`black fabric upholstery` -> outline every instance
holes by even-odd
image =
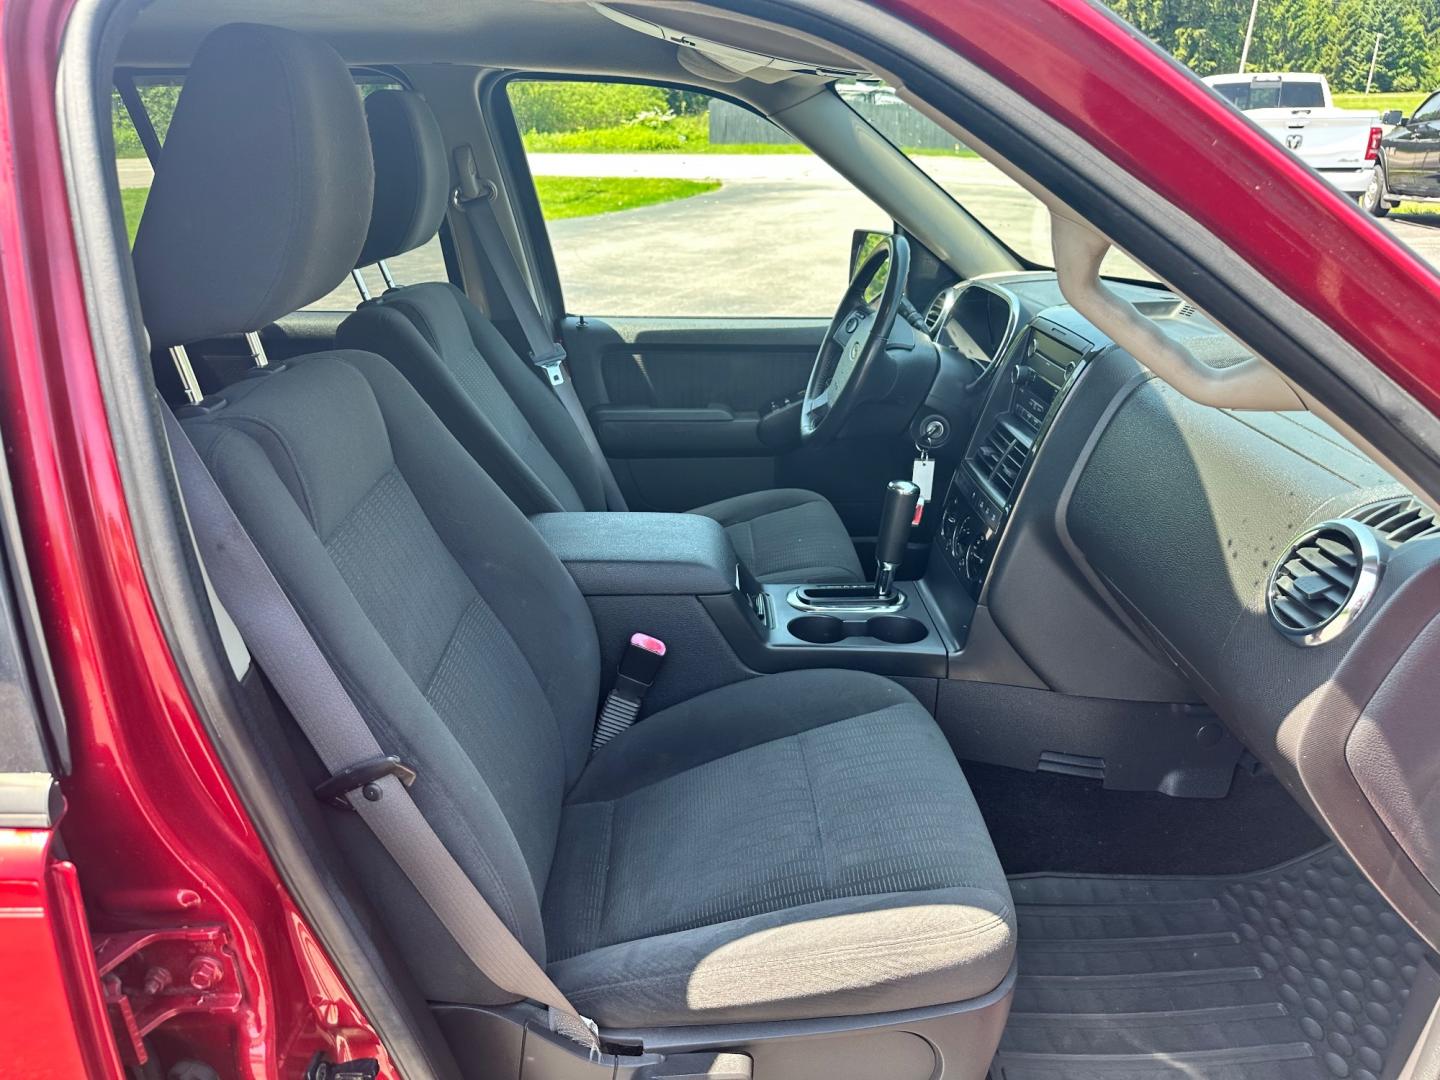
[[[429,283],[394,289],[363,306],[339,328],[338,346],[376,351],[390,360],[407,376],[471,453],[526,513],[609,510],[600,471],[562,404],[462,292],[447,284]],[[382,91],[367,100],[377,170],[373,222],[361,261],[372,262],[421,244],[439,227],[448,193],[448,165],[438,127],[424,100],[411,91]],[[740,557],[761,581],[850,582],[864,580],[860,564],[842,521],[826,500],[811,492],[787,489],[738,497],[695,510],[724,524]]]
[[[449,172],[444,141],[437,122],[422,98],[409,91],[382,90],[371,93],[364,102],[373,153],[375,176],[374,201],[369,231],[357,263],[363,266],[399,255],[425,244],[436,234],[445,216],[449,193]]]
[[[182,88],[137,233],[133,254],[140,299],[153,346],[163,347],[260,328],[329,292],[353,267],[368,224],[373,192],[373,171],[361,102],[342,59],[329,45],[287,30],[233,23],[213,31],[201,44]]]
[[[417,766],[416,801],[497,912],[580,1005],[609,1025],[666,1024],[890,1011],[984,994],[1004,977],[1014,946],[1004,878],[962,775],[930,715],[898,684],[859,672],[807,671],[759,678],[713,691],[652,716],[584,762],[599,691],[596,632],[577,587],[535,532],[399,373],[371,353],[314,354],[234,386],[184,423],[202,456],[387,749]],[[381,850],[353,836],[348,849],[377,865],[367,879],[400,944],[426,959],[418,978],[431,997],[462,1001],[494,998]]]
[[[833,506],[819,494],[799,489],[774,489],[734,497],[693,509],[690,513],[710,517],[725,527],[737,554],[762,583],[842,583],[864,581],[862,568],[845,528]]]
[[[338,328],[337,344],[344,348],[371,349],[386,357],[407,376],[465,446],[525,513],[608,509],[601,478],[577,430],[554,392],[541,382],[498,331],[457,288],[447,283],[424,283],[387,291],[383,300],[364,304]]]
[[[726,1022],[888,1011],[984,995],[1004,978],[1013,956],[1015,925],[1005,878],[963,777],[932,719],[908,693],[878,676],[846,671],[806,671],[731,685],[654,715],[602,749],[566,801],[555,874],[543,901],[553,976],[578,1006],[609,1026]]]
[[[529,522],[401,372],[373,353],[341,350],[292,360],[240,381],[183,416],[186,432],[383,746],[417,768],[412,794],[427,820],[506,925],[583,1007],[608,1024],[663,1024],[885,1012],[983,995],[1004,978],[1014,949],[1007,888],[966,783],[935,722],[902,688],[872,675],[812,671],[752,679],[655,714],[586,761],[598,701],[600,660],[595,627],[581,591]],[[335,811],[335,831],[430,1000],[500,1001],[357,816]],[[182,229],[165,238],[179,266],[206,266],[216,290],[253,284],[247,230],[263,231],[283,207],[244,201],[221,246],[197,251]],[[302,103],[285,96],[261,98],[271,128],[308,118],[314,99],[358,100],[343,66],[332,65]],[[230,55],[209,56],[186,82],[217,98],[240,98],[251,82]],[[269,54],[310,55],[287,35],[237,31],[258,69],[286,74]],[[234,310],[216,301],[195,314],[196,337],[230,330]],[[310,150],[280,140],[269,168],[293,176]],[[204,184],[208,173],[188,166],[174,183]],[[180,190],[167,198],[188,206],[206,192]],[[277,266],[277,280],[305,277],[304,268]],[[275,256],[303,261],[302,244]]]
[[[585,763],[598,693],[598,652],[593,623],[573,581],[515,509],[393,368],[369,353],[318,354],[226,390],[223,406],[186,420],[187,431],[273,570],[319,638],[386,749],[417,765],[416,800],[495,908],[538,958],[545,955],[537,900],[549,874],[563,795]]]

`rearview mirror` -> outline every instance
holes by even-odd
[[[1381,117],[1381,123],[1387,126],[1395,126],[1404,123],[1404,115],[1401,110],[1393,109],[1384,112]]]
[[[858,229],[853,231],[847,281],[853,280],[856,273],[862,263],[875,249],[884,238],[893,234],[886,232]]]

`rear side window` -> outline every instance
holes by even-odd
[[[132,245],[154,173],[137,123],[118,91],[112,91],[112,128],[116,157],[116,169],[129,239]],[[143,117],[138,120],[139,125],[150,123],[162,147],[183,82],[181,75],[135,76],[134,83]],[[449,280],[441,242],[438,235],[419,248],[388,260],[388,269],[398,284]],[[328,294],[307,305],[301,310],[348,312],[356,308],[361,296],[349,277]],[[362,97],[381,89],[403,89],[399,84],[376,74],[356,73],[357,89]],[[362,270],[372,292],[378,294],[385,286],[377,267]]]

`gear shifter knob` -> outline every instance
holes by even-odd
[[[904,558],[907,542],[920,492],[918,485],[906,480],[895,480],[888,484],[876,542],[876,559],[877,563],[876,592],[879,597],[885,598],[891,596],[894,575]]]

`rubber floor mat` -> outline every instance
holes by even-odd
[[[1010,879],[1018,916],[1018,974],[1011,1015],[990,1075],[997,1080],[1095,1080],[1099,1078],[1184,1077],[1194,1080],[1375,1080],[1381,1073],[1424,947],[1337,847],[1330,847],[1258,874],[1211,878],[1026,875]]]

